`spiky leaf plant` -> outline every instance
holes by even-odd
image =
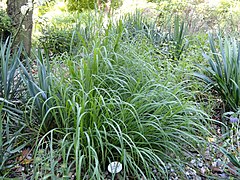
[[[208,61],[210,67],[201,67],[205,74],[195,73],[196,76],[208,84],[208,85],[213,87],[221,96],[226,105],[226,110],[234,110],[236,111],[240,104],[240,93],[239,89],[240,83],[240,45],[237,39],[230,37],[221,38],[223,37],[218,36],[217,40],[218,44],[216,45],[213,37],[210,33],[209,37],[209,41],[211,50],[211,55],[207,55],[206,53],[203,53],[203,57]]]
[[[25,130],[26,125],[23,119],[24,110],[23,105],[27,100],[27,96],[26,87],[23,82],[21,72],[22,60],[24,60],[23,55],[24,53],[22,45],[19,45],[19,47],[12,50],[12,42],[10,38],[5,42],[0,44],[0,58],[1,62],[0,79],[0,102],[1,106],[0,111],[1,115],[0,120],[1,131],[0,136],[0,140],[1,151],[0,156],[1,156],[0,167],[0,176],[3,177],[11,172],[11,168],[15,166],[19,162],[15,161],[16,157],[16,153],[25,147],[29,142],[28,136]]]

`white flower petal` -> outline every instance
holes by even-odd
[[[24,6],[21,6],[20,10],[23,15],[25,15],[27,13],[28,7],[27,5],[22,5]]]

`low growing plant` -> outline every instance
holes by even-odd
[[[231,168],[233,172],[234,170],[235,175],[239,176],[240,174],[240,152],[239,154],[240,146],[240,139],[239,135],[240,127],[240,122],[239,118],[240,112],[238,108],[238,111],[234,112],[227,112],[223,114],[223,117],[227,122],[229,126],[229,131],[224,135],[226,139],[223,144],[224,144],[222,148],[221,146],[220,149],[225,156],[227,157],[230,162],[230,164],[228,163],[227,165],[230,170]]]

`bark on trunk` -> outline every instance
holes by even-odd
[[[31,41],[32,33],[33,21],[32,17],[33,13],[33,8],[30,8],[28,12],[25,16],[21,13],[21,7],[25,5],[32,2],[32,0],[7,0],[7,12],[11,19],[12,19],[13,25],[16,28],[14,29],[19,29],[19,33],[18,33],[15,41],[15,45],[20,44],[18,43],[23,42],[24,47],[27,53],[30,55],[31,49]]]

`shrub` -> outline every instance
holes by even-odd
[[[44,29],[42,33],[43,33],[38,40],[39,42],[40,47],[48,49],[51,54],[58,54],[71,51],[70,50],[70,46],[72,38],[73,32],[72,30],[59,28],[55,27],[49,27],[51,28]]]
[[[41,49],[46,49],[52,54],[58,55],[65,52],[69,52],[71,48],[71,44],[74,48],[79,39],[78,40],[77,35],[73,36],[74,30],[76,29],[77,25],[77,18],[81,19],[81,23],[84,23],[85,19],[81,17],[78,17],[78,15],[73,15],[69,13],[65,13],[57,17],[55,17],[51,19],[46,18],[48,19],[41,18],[43,19],[38,21],[40,21],[38,25],[39,26],[40,34],[38,38],[37,37],[36,45]]]

